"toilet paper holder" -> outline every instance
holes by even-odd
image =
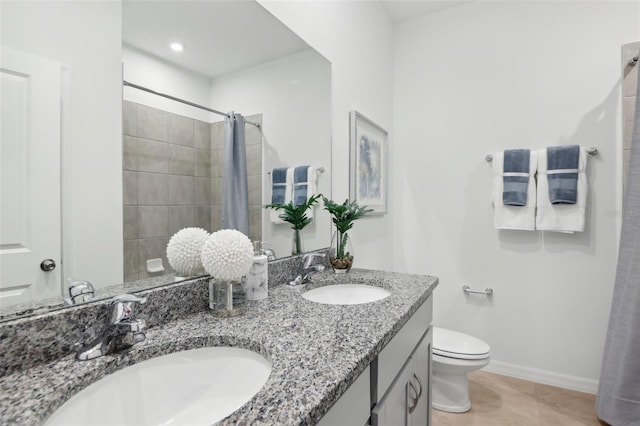
[[[488,296],[492,296],[493,294],[493,289],[491,288],[486,288],[483,290],[475,290],[471,289],[469,285],[464,285],[462,288],[465,293],[467,293],[484,294]]]

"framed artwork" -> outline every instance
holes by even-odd
[[[360,206],[366,205],[374,210],[371,214],[386,214],[387,205],[387,140],[388,132],[356,111],[350,111],[350,189],[349,196],[350,200],[357,201]]]

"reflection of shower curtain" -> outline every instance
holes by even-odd
[[[640,421],[640,85],[638,85],[635,107],[635,120],[630,157],[629,171],[627,181],[622,230],[615,284],[596,405],[598,417],[614,426],[639,425]]]
[[[224,122],[223,172],[222,183],[222,208],[221,229],[235,229],[249,236],[249,220],[247,174],[245,142],[245,120],[241,114],[231,114],[231,116],[226,116]]]

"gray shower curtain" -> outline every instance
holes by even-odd
[[[235,229],[249,236],[249,220],[247,174],[245,140],[245,121],[243,115],[231,113],[224,119],[224,138],[222,186],[222,206],[221,229]]]
[[[640,85],[638,85],[635,108],[635,119],[626,192],[623,213],[623,222],[614,290],[596,404],[596,410],[599,418],[613,426],[640,426],[640,420]]]

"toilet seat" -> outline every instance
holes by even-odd
[[[463,333],[447,329],[437,327],[433,327],[433,352],[434,354],[449,358],[473,360],[487,359],[490,355],[490,348],[488,344],[481,340]]]

